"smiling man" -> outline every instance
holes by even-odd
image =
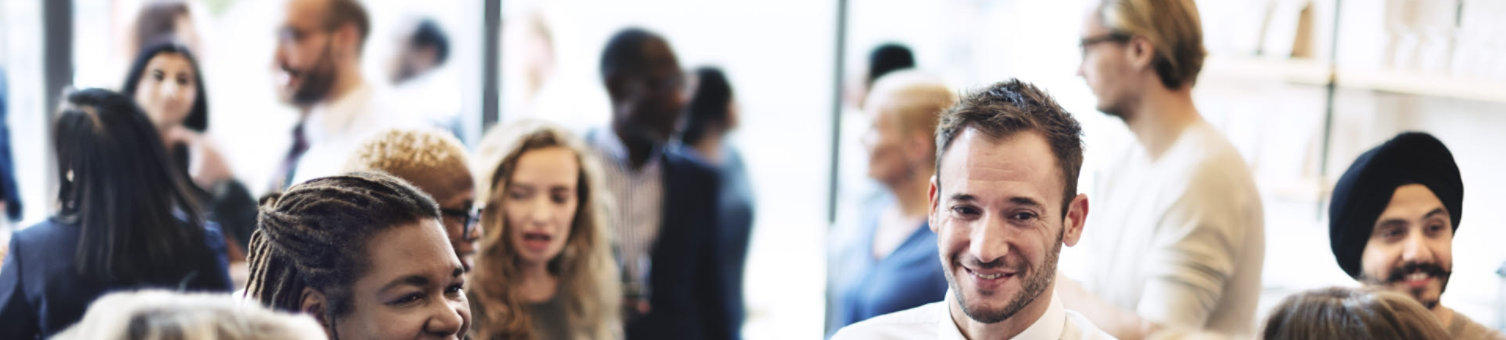
[[[415,121],[389,108],[393,105],[367,81],[360,69],[362,50],[371,28],[369,15],[360,2],[353,0],[287,0],[282,20],[277,29],[277,42],[272,61],[276,90],[280,100],[300,110],[298,122],[292,131],[292,142],[271,183],[270,191],[281,191],[289,186],[309,179],[337,174],[355,148],[368,137],[387,128],[415,126]]]
[[[1439,299],[1446,288],[1452,269],[1451,245],[1462,214],[1463,188],[1459,170],[1449,150],[1437,139],[1425,133],[1407,131],[1359,156],[1343,175],[1334,189],[1330,209],[1330,243],[1337,262],[1350,276],[1370,287],[1398,292],[1414,297],[1432,312],[1455,339],[1506,339],[1503,335],[1441,305]]]
[[[929,226],[937,235],[940,259],[949,287],[944,301],[877,317],[841,329],[833,339],[1111,339],[1076,312],[1066,310],[1054,295],[1057,259],[1063,244],[1073,246],[1081,236],[1089,207],[1087,197],[1075,191],[1082,160],[1081,126],[1043,91],[1017,80],[1009,80],[968,95],[942,115],[937,131],[937,170],[930,187]]]

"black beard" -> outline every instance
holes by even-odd
[[[1374,286],[1383,287],[1404,281],[1406,276],[1419,271],[1428,275],[1440,279],[1440,295],[1445,291],[1452,272],[1432,262],[1408,262],[1394,269],[1382,280],[1368,275],[1362,274],[1359,280]],[[1410,289],[1404,292],[1413,296],[1415,300],[1424,305],[1427,309],[1432,310],[1439,305],[1438,299],[1422,299],[1427,287]]]
[[[321,57],[306,72],[302,72],[302,83],[293,93],[291,99],[294,104],[301,106],[311,106],[325,100],[331,91],[334,85],[336,69],[331,53],[331,43],[327,42]]]

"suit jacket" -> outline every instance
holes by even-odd
[[[4,213],[5,217],[12,221],[21,220],[23,208],[16,181],[12,149],[10,141],[10,134],[7,121],[7,106],[6,99],[7,87],[4,70],[0,68],[0,200],[4,200],[6,205]]]
[[[673,339],[732,339],[736,336],[728,306],[729,295],[725,273],[719,267],[723,254],[719,246],[718,212],[719,175],[713,168],[687,155],[679,147],[667,147],[661,160],[664,166],[664,199],[661,229],[651,254],[650,284],[653,288],[650,313],[626,324],[627,340]]]
[[[81,230],[79,226],[50,219],[36,225],[16,232],[12,237],[9,254],[0,267],[0,339],[22,339],[45,338],[63,330],[79,320],[91,302],[108,292],[149,288],[182,289],[197,291],[229,292],[232,286],[227,269],[226,246],[217,225],[206,224],[205,240],[210,250],[218,258],[202,272],[189,274],[179,287],[142,284],[114,284],[80,276],[76,270],[75,259]]]

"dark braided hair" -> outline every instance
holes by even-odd
[[[438,219],[440,215],[435,201],[403,180],[383,173],[357,172],[338,176],[320,178],[296,185],[281,193],[270,194],[262,198],[257,230],[251,238],[248,261],[251,272],[245,295],[274,310],[299,312],[303,288],[311,288],[324,294],[329,301],[324,315],[315,316],[329,321],[350,311],[350,285],[368,270],[366,242],[374,235],[382,231],[427,219]]]

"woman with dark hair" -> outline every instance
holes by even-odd
[[[162,142],[168,149],[176,170],[192,180],[194,197],[209,214],[208,219],[220,224],[233,242],[232,261],[243,261],[243,250],[256,224],[256,203],[247,189],[233,177],[218,147],[203,133],[207,127],[208,107],[203,78],[192,52],[185,46],[171,43],[162,43],[145,48],[134,61],[122,87],[122,94],[135,99],[162,137]]]
[[[0,339],[27,339],[50,336],[78,320],[92,301],[107,291],[153,287],[200,291],[231,291],[231,284],[226,271],[225,247],[216,225],[205,223],[188,184],[172,166],[155,128],[129,98],[106,90],[90,89],[70,93],[58,113],[52,133],[56,153],[59,212],[53,218],[13,234],[10,254],[0,268]]]
[[[260,225],[252,237],[249,257],[251,276],[245,294],[251,299],[275,310],[301,312],[312,315],[325,329],[331,339],[462,338],[470,325],[470,312],[464,290],[464,270],[449,241],[436,202],[403,180],[383,173],[358,173],[314,179],[262,198]]]

